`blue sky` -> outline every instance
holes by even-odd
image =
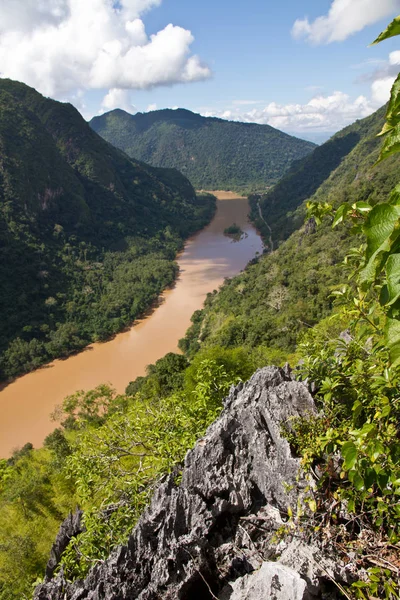
[[[200,4],[187,0],[119,0],[118,6],[110,0],[45,0],[38,8],[36,0],[2,0],[0,8],[0,75],[24,81],[48,96],[73,102],[86,118],[117,107],[133,112],[166,107],[184,107],[203,114],[269,124],[304,137],[319,139],[372,112],[385,102],[394,76],[400,68],[399,42],[395,38],[377,46],[367,47],[393,17],[400,13],[400,0],[288,0],[281,2],[254,0],[239,3],[226,0],[203,0]]]

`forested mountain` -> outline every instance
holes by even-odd
[[[265,188],[277,182],[289,168],[294,160],[298,160],[311,152],[315,144],[293,137],[267,125],[262,125],[227,121],[222,119],[204,117],[183,109],[172,110],[168,109],[133,115],[118,109],[91,119],[90,125],[100,135],[117,147],[122,149],[130,156],[160,167],[173,167],[182,172],[197,189],[231,189],[240,190]]]
[[[268,228],[259,217],[258,201],[262,210],[262,215],[272,231],[272,239],[277,243],[285,239],[294,231],[301,227],[305,214],[304,207],[299,209],[304,201],[315,196],[314,200],[341,202],[363,200],[370,197],[376,202],[385,199],[389,190],[396,184],[398,172],[398,158],[393,158],[372,169],[378,157],[381,140],[377,135],[381,129],[384,121],[385,108],[384,106],[370,116],[356,122],[340,131],[306,157],[294,164],[286,175],[269,191],[264,195],[255,195],[250,199],[252,204],[252,217],[269,242],[270,232]]]
[[[214,203],[210,197],[197,197],[189,181],[176,171],[153,168],[129,158],[106,142],[92,130],[73,106],[47,99],[26,85],[8,80],[0,80],[0,308],[2,317],[0,333],[0,377],[5,378],[29,370],[48,360],[82,347],[93,340],[105,338],[136,318],[174,277],[176,270],[173,259],[185,236],[204,225],[213,213]]]

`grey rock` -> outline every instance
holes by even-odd
[[[83,532],[82,520],[83,512],[79,509],[77,509],[74,514],[69,514],[62,524],[55,541],[51,549],[49,560],[46,567],[45,577],[45,581],[49,582],[52,578],[56,569],[59,564],[62,555],[72,538],[77,536]]]
[[[226,586],[220,595],[219,600],[303,600],[305,589],[306,591],[306,583],[296,571],[282,565],[271,562],[265,562],[259,570],[249,575],[243,577],[237,580],[231,585]]]
[[[292,456],[289,444],[282,434],[282,426],[290,427],[291,418],[315,413],[313,400],[304,384],[293,380],[288,369],[269,367],[260,370],[245,384],[232,389],[225,401],[221,416],[210,426],[205,435],[186,456],[181,484],[176,486],[173,475],[164,478],[156,490],[150,505],[134,528],[126,546],[118,547],[107,560],[93,568],[84,581],[68,583],[61,572],[55,579],[37,587],[34,600],[123,600],[128,599],[151,600],[190,600],[215,598],[227,584],[241,586],[240,581],[250,581],[246,576],[256,570],[262,574],[265,585],[272,571],[263,564],[276,557],[276,532],[287,520],[288,505],[295,507],[309,483],[300,469],[299,459]],[[312,577],[295,576],[285,560],[278,564],[279,575],[291,574],[285,585],[294,594],[300,593],[302,582],[292,589],[290,581],[302,579],[305,586],[316,583]],[[301,598],[295,595],[286,598]]]

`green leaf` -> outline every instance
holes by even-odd
[[[391,92],[391,97],[388,106],[385,125],[379,135],[385,135],[390,132],[399,124],[400,120],[400,74],[396,79],[392,87]],[[382,154],[379,159],[382,160]]]
[[[385,452],[385,449],[382,443],[378,440],[377,440],[372,443],[370,450],[371,454],[372,461],[375,462],[379,456]]]
[[[343,444],[341,449],[342,455],[344,459],[344,467],[346,471],[349,471],[354,465],[357,459],[358,452],[356,447],[353,442],[347,442]]]
[[[362,403],[358,400],[357,399],[354,403],[352,408],[354,419],[358,419],[363,410],[363,407]]]
[[[368,203],[359,201],[352,205],[352,208],[357,211],[361,213],[367,213],[371,211],[372,210],[372,206],[369,204]]]
[[[384,491],[386,489],[389,479],[389,477],[387,473],[383,472],[377,474],[377,478],[378,484],[381,490],[382,491]]]
[[[371,46],[379,43],[394,36],[396,36],[400,34],[400,16],[399,16],[394,19],[382,33],[372,42]]]
[[[400,124],[395,124],[392,128],[387,135],[381,150],[379,158],[376,164],[378,164],[390,156],[400,151]]]
[[[363,228],[367,238],[367,244],[366,255],[367,265],[361,272],[360,277],[361,283],[373,283],[377,275],[381,269],[388,253],[396,242],[400,234],[400,224],[399,220],[400,210],[400,206],[392,205],[386,203],[375,206],[368,215]]]
[[[365,485],[366,489],[369,489],[376,481],[376,472],[372,469],[367,469],[365,475]]]
[[[348,203],[344,203],[338,208],[335,214],[334,219],[332,224],[332,228],[334,228],[340,223],[344,220],[345,217],[351,209],[350,205]]]
[[[350,513],[354,513],[355,511],[355,502],[353,498],[350,498],[348,501],[348,509]]]
[[[388,200],[388,203],[392,205],[400,205],[400,184],[397,184],[390,193]]]
[[[364,481],[360,474],[358,473],[356,473],[354,478],[353,483],[354,486],[357,491],[361,491],[364,487]]]

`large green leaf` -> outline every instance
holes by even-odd
[[[400,124],[398,124],[392,128],[387,135],[383,144],[377,164],[392,155],[400,151]]]
[[[387,256],[400,236],[400,223],[399,219],[400,213],[400,206],[385,203],[376,206],[372,209],[367,218],[364,226],[364,230],[367,240],[366,259],[367,263],[360,275],[360,280],[362,284],[374,282],[377,275],[382,268]]]
[[[357,459],[358,452],[356,447],[353,442],[345,442],[342,446],[341,451],[344,461],[344,469],[347,471],[351,469],[354,465]]]
[[[374,41],[371,45],[373,45],[381,42],[387,39],[400,34],[400,16],[397,16],[388,26]]]
[[[391,131],[395,126],[399,124],[400,120],[400,75],[398,75],[392,87],[391,92],[391,97],[389,102],[387,111],[386,116],[386,122],[380,134],[383,135]]]
[[[333,229],[335,227],[342,222],[348,213],[350,212],[351,208],[350,204],[346,203],[345,203],[340,206],[339,207],[336,212],[334,218],[332,225]]]

